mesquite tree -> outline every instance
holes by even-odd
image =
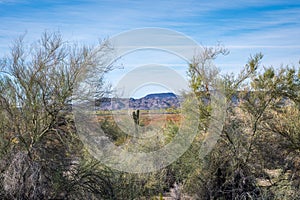
[[[30,45],[24,43],[24,37],[20,37],[12,45],[10,54],[1,60],[0,71],[0,124],[1,152],[0,156],[1,164],[1,190],[6,198],[33,199],[64,197],[68,191],[72,190],[75,186],[66,183],[73,169],[72,165],[79,163],[82,145],[77,138],[69,109],[73,97],[72,92],[81,73],[95,70],[99,71],[98,85],[103,86],[103,74],[109,70],[111,65],[107,65],[107,56],[111,49],[105,41],[96,48],[91,48],[74,44],[63,40],[59,33],[44,33],[39,41]]]

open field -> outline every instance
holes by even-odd
[[[168,112],[164,110],[141,110],[140,113],[139,122],[140,120],[140,126],[147,126],[151,124],[151,125],[156,126],[162,126],[167,123],[170,122],[175,124],[180,125],[182,118],[182,117],[181,113],[176,111],[174,112]],[[118,110],[116,111],[97,111],[97,114],[96,112],[98,122],[102,122],[107,120],[111,122],[120,120],[123,121],[128,120],[132,120],[133,122],[133,117],[132,113],[133,111],[122,110]]]

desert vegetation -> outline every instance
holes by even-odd
[[[28,46],[21,37],[13,43],[10,55],[2,59],[0,65],[0,199],[7,199],[168,199],[300,199],[300,66],[263,66],[263,54],[258,53],[250,57],[240,73],[219,76],[218,81],[221,85],[227,103],[225,108],[224,123],[220,131],[220,137],[210,152],[202,157],[200,150],[204,140],[212,134],[208,128],[212,118],[211,92],[215,92],[215,78],[220,71],[212,63],[218,56],[227,55],[229,51],[221,46],[206,48],[200,55],[196,55],[187,68],[191,89],[198,99],[199,126],[197,130],[197,134],[189,148],[182,156],[170,165],[158,171],[147,173],[128,173],[109,168],[91,156],[79,138],[70,105],[74,97],[72,92],[82,71],[93,68],[101,75],[96,84],[99,88],[97,99],[107,92],[102,75],[113,69],[113,65],[107,63],[107,56],[113,51],[108,42],[103,41],[95,48],[77,45],[63,40],[59,33],[46,33],[35,43]],[[180,112],[174,109],[174,113],[162,127],[161,136],[146,141],[140,146],[152,150],[161,147],[170,142],[177,133],[180,126]],[[98,121],[104,131],[116,145],[127,144],[130,139],[109,117],[104,118],[98,110]],[[133,116],[136,126],[148,125],[144,117],[146,111],[136,111]],[[160,111],[160,117],[165,112]]]

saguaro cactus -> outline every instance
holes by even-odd
[[[137,112],[133,111],[133,116],[132,114],[134,122],[136,125],[139,125],[139,112],[140,114],[139,110],[135,111]]]
[[[137,112],[133,111],[132,116],[134,121],[135,127],[135,135],[139,134],[138,133],[139,118],[139,110],[135,111]]]

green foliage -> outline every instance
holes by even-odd
[[[101,128],[108,137],[113,141],[115,145],[122,145],[128,140],[132,137],[130,136],[125,133],[118,127],[116,123],[106,119],[107,120],[105,120],[99,123],[101,123]]]
[[[11,49],[11,55],[3,59],[1,63],[0,84],[0,109],[1,113],[0,136],[1,153],[0,157],[1,183],[2,198],[15,199],[67,198],[74,188],[81,188],[81,195],[98,192],[96,181],[90,188],[86,188],[83,183],[89,184],[94,179],[84,179],[80,182],[71,182],[68,175],[74,171],[79,172],[81,167],[76,163],[84,159],[82,155],[83,146],[78,138],[72,117],[70,113],[70,103],[73,98],[72,94],[76,79],[83,68],[96,67],[100,66],[102,58],[92,58],[93,53],[90,48],[76,46],[63,41],[61,36],[57,33],[45,33],[38,42],[31,46],[24,44],[23,37],[15,41]],[[99,52],[108,50],[104,45]],[[91,172],[85,171],[84,177]],[[91,191],[93,186],[96,191]]]
[[[263,55],[259,53],[252,56],[238,75],[228,74],[216,79],[219,70],[212,64],[218,55],[225,55],[229,52],[222,47],[204,48],[203,54],[195,56],[188,69],[191,89],[198,100],[197,109],[191,107],[190,94],[185,94],[187,101],[183,103],[183,109],[188,111],[187,121],[193,116],[199,116],[199,126],[193,142],[185,153],[169,166],[155,172],[140,174],[123,173],[109,168],[94,159],[84,147],[77,135],[73,117],[67,108],[73,98],[72,91],[75,86],[75,78],[80,78],[80,70],[104,66],[104,57],[97,58],[90,48],[69,45],[64,42],[59,34],[44,34],[37,44],[28,49],[21,39],[17,40],[12,48],[11,56],[1,60],[0,73],[0,199],[7,199],[163,199],[164,195],[170,193],[177,199],[187,196],[192,199],[300,199],[300,69],[295,67],[266,67],[259,69]],[[109,120],[100,123],[103,130],[117,146],[122,146],[129,150],[154,151],[171,142],[181,128],[176,122],[169,121],[155,138],[141,140],[134,146],[130,144],[132,137],[125,134],[116,124]],[[213,118],[212,93],[221,82],[227,102],[225,122],[221,130],[220,138],[210,153],[203,158],[199,152],[206,137],[213,133],[208,128]],[[138,110],[132,114],[136,130],[143,130],[145,123],[140,117],[141,112]],[[99,55],[106,55],[110,49],[106,44],[102,44]],[[180,114],[178,110],[170,109],[157,111],[161,114],[168,112]],[[100,78],[99,88],[103,87],[103,79]],[[97,69],[104,73],[109,69]],[[188,130],[185,134],[191,134]]]
[[[228,103],[227,114],[221,137],[217,144],[210,154],[195,167],[199,172],[183,179],[186,192],[190,194],[194,194],[200,199],[296,199],[299,195],[299,165],[297,164],[299,159],[299,96],[299,69],[287,67],[278,69],[272,67],[266,68],[258,72],[259,65],[263,57],[262,54],[257,54],[250,58],[248,63],[238,76],[230,75],[224,76],[223,82]],[[272,172],[280,169],[282,171],[278,178],[272,179],[266,171],[270,170]],[[207,93],[203,92],[198,92],[199,99],[207,98]],[[203,106],[199,106],[200,112],[206,111],[207,107]],[[194,84],[197,77],[191,77],[191,87]],[[190,169],[193,164],[188,164],[185,170]],[[235,98],[239,102],[230,102]],[[177,165],[184,166],[184,162]],[[293,179],[291,173],[295,176]]]

